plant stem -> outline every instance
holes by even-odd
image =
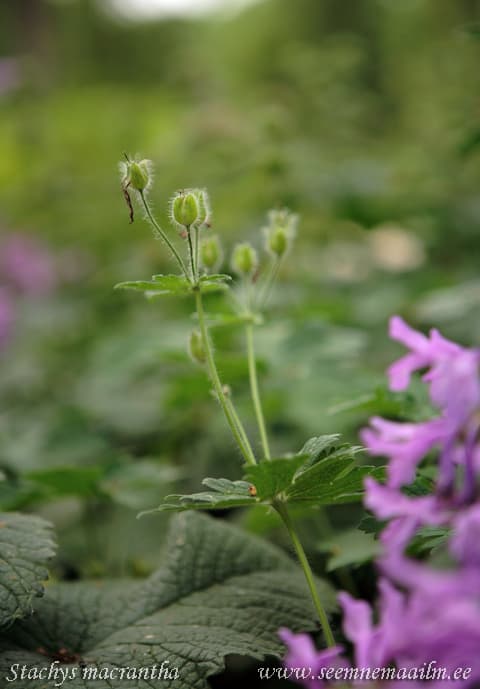
[[[186,229],[188,241],[189,248],[190,262],[192,274],[192,280],[196,285],[197,280],[194,251],[192,242],[191,233],[191,226],[187,226]]]
[[[239,418],[232,400],[230,396],[226,394],[225,399],[227,405],[230,411],[231,415],[235,422],[237,430],[243,441],[244,447],[251,449],[250,443],[248,437],[244,428]],[[252,455],[253,457],[253,450]]]
[[[277,257],[273,262],[269,273],[263,285],[260,296],[259,301],[261,308],[265,306],[267,302],[271,292],[271,290],[278,274],[282,262],[281,258]]]
[[[282,519],[287,529],[298,558],[300,564],[303,570],[310,592],[325,638],[327,646],[331,647],[335,646],[335,642],[328,618],[319,596],[314,580],[314,576],[303,547],[290,517],[285,503],[278,501],[274,501],[273,506]]]
[[[183,274],[188,278],[188,272],[184,262],[177,250],[164,231],[160,226],[154,216],[143,192],[139,192],[144,207],[148,218],[163,241],[165,242],[175,258]]]
[[[270,461],[271,457],[264,415],[259,390],[256,361],[254,347],[254,340],[253,325],[250,321],[246,326],[247,353],[250,384],[251,393],[261,440],[264,457]]]
[[[256,460],[254,454],[240,420],[231,402],[227,399],[216,367],[209,335],[206,324],[201,291],[197,287],[196,294],[196,305],[200,329],[205,350],[207,364],[210,378],[216,394],[232,433],[247,463],[251,465],[256,465]]]
[[[197,273],[197,278],[200,274],[200,260],[199,256],[200,252],[199,225],[195,225],[194,245],[195,249],[195,262]]]

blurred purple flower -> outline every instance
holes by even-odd
[[[371,454],[387,456],[390,460],[388,467],[388,484],[397,488],[414,480],[416,466],[432,448],[441,446],[438,483],[438,493],[451,496],[455,489],[456,466],[461,462],[464,470],[463,487],[457,497],[465,502],[471,500],[475,491],[474,481],[476,440],[480,424],[476,413],[480,406],[480,384],[479,375],[480,349],[466,349],[444,338],[435,330],[431,330],[429,338],[411,328],[397,315],[390,320],[390,335],[410,348],[410,352],[392,365],[389,370],[390,386],[393,391],[407,388],[412,373],[419,369],[428,368],[423,380],[429,384],[430,399],[441,411],[441,415],[433,420],[421,423],[398,423],[375,417],[371,419],[369,428],[363,430],[361,434],[362,439]]]
[[[389,369],[390,385],[393,390],[406,389],[413,371],[428,369],[422,380],[429,385],[430,399],[441,412],[438,417],[424,423],[399,423],[375,417],[361,435],[371,454],[388,456],[389,460],[387,485],[381,485],[371,478],[366,479],[364,504],[381,520],[390,520],[381,533],[382,552],[376,563],[381,574],[376,624],[371,606],[366,601],[356,600],[346,593],[340,593],[339,599],[344,615],[343,629],[346,638],[352,642],[356,667],[389,667],[419,669],[434,662],[434,667],[445,668],[448,676],[458,668],[470,668],[470,675],[461,679],[462,687],[480,687],[480,508],[477,489],[477,476],[480,471],[480,450],[479,446],[480,414],[479,350],[469,350],[447,340],[433,329],[428,337],[413,330],[397,316],[390,321],[390,334],[412,350]],[[425,525],[445,526],[452,530],[447,543],[455,562],[448,570],[439,570],[406,555],[405,551],[419,527]],[[433,495],[408,496],[400,489],[415,478],[416,467],[433,447],[439,450],[439,477]],[[428,684],[434,689],[459,685],[458,681],[435,678]],[[397,679],[384,683],[396,689],[404,686],[404,681]],[[308,649],[309,664],[315,668],[315,653],[311,645]],[[424,683],[417,677],[408,687],[420,688]]]
[[[21,292],[30,295],[42,295],[50,293],[55,287],[57,283],[57,273],[54,259],[48,250],[33,238],[16,234],[12,234],[3,240],[0,250],[0,272],[3,278]]]
[[[340,656],[343,651],[343,647],[337,646],[319,651],[316,648],[310,636],[306,634],[296,634],[285,628],[283,628],[278,631],[280,637],[287,647],[288,652],[284,660],[284,665],[292,670],[305,669],[310,676],[301,680],[303,685],[309,689],[321,689],[328,685],[317,677],[323,668],[348,667],[347,661]]]

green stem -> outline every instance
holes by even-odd
[[[290,517],[285,502],[276,501],[272,504],[282,519],[287,529],[298,558],[300,564],[303,570],[310,592],[325,638],[327,646],[331,647],[335,646],[335,641],[328,619],[327,615],[320,599],[315,583],[314,576],[303,547]]]
[[[245,448],[251,448],[249,440],[245,430],[239,418],[232,400],[229,395],[225,395],[225,399],[228,407],[230,411],[231,415],[235,422],[238,432],[242,439]],[[253,457],[253,450],[252,455]]]
[[[174,256],[183,274],[188,278],[188,272],[184,262],[177,250],[166,234],[160,226],[156,220],[150,208],[145,196],[143,192],[139,192],[148,218],[161,238],[167,245],[170,250]]]
[[[200,246],[199,233],[199,226],[195,225],[194,245],[195,249],[195,263],[197,272],[197,276],[201,275],[200,274],[200,265],[199,250]]]
[[[189,249],[190,262],[192,274],[192,280],[196,285],[197,281],[197,278],[195,264],[194,252],[191,235],[191,226],[187,226],[186,229],[188,241]]]
[[[259,300],[260,308],[263,308],[266,304],[270,295],[273,285],[276,279],[282,262],[282,258],[276,258],[272,264],[269,274],[264,282],[263,286]]]
[[[253,325],[251,322],[246,324],[246,329],[247,351],[250,386],[253,403],[258,426],[260,434],[264,457],[270,460],[271,456],[266,428],[265,420],[259,390],[256,361],[254,347],[254,340]]]
[[[197,287],[196,294],[196,305],[200,329],[205,350],[207,364],[210,378],[216,394],[232,433],[247,463],[254,466],[256,462],[254,454],[240,420],[231,403],[226,397],[216,366],[212,350],[209,334],[206,324],[201,291]]]

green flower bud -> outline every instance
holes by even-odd
[[[128,164],[128,179],[130,186],[139,191],[143,191],[148,187],[150,180],[150,161],[146,160],[143,160],[139,162],[134,161]]]
[[[191,359],[196,363],[200,364],[204,364],[206,360],[206,355],[202,335],[198,330],[193,330],[190,336],[188,349]]]
[[[238,275],[248,276],[252,275],[256,270],[258,266],[258,258],[256,250],[248,242],[235,245],[232,256],[232,268]]]
[[[195,191],[198,207],[198,214],[197,223],[200,225],[205,225],[210,226],[211,218],[210,200],[209,199],[208,192],[204,189],[199,189]]]
[[[289,250],[296,233],[297,216],[292,214],[286,209],[280,210],[273,210],[269,212],[269,225],[264,229],[265,239],[265,248],[269,253],[278,258],[283,257]]]
[[[199,214],[199,209],[196,196],[193,192],[189,191],[187,192],[179,192],[173,199],[171,205],[171,212],[172,220],[178,225],[188,227],[197,222]]]
[[[282,257],[286,252],[288,248],[289,244],[288,238],[284,227],[277,227],[267,236],[267,247],[269,251],[279,257]]]
[[[214,270],[220,266],[223,258],[223,253],[218,236],[211,236],[203,240],[200,245],[200,256],[202,265],[207,269]]]

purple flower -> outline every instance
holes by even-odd
[[[416,467],[429,451],[446,439],[447,433],[443,421],[439,419],[421,423],[402,423],[386,420],[379,417],[372,417],[370,421],[370,427],[362,430],[360,434],[363,442],[371,455],[389,456],[390,461],[387,469],[388,473],[389,485],[397,487],[411,483],[415,476]]]
[[[296,634],[285,628],[281,628],[279,632],[280,637],[287,647],[288,652],[284,660],[284,665],[293,671],[304,669],[303,678],[297,678],[301,683],[309,689],[321,689],[326,686],[325,682],[319,679],[319,674],[322,669],[341,667],[347,666],[347,662],[340,657],[344,647],[337,646],[319,651],[316,649],[310,636],[306,634]],[[296,676],[292,674],[292,679]]]
[[[392,365],[389,370],[390,386],[392,390],[403,390],[408,386],[412,372],[421,369],[428,369],[422,379],[429,385],[430,397],[434,405],[442,412],[437,418],[419,423],[400,423],[375,417],[370,420],[370,427],[362,431],[361,438],[371,454],[388,456],[389,460],[388,470],[388,484],[394,488],[413,482],[417,466],[431,449],[440,448],[438,493],[443,496],[452,496],[455,490],[456,471],[459,459],[464,468],[463,486],[456,498],[464,502],[472,501],[475,491],[474,477],[477,433],[480,426],[475,412],[480,408],[480,383],[479,374],[480,350],[463,348],[446,339],[433,329],[428,337],[412,329],[397,315],[390,320],[390,335],[410,348],[410,352]]]
[[[450,551],[459,563],[465,566],[478,568],[480,573],[480,505],[478,503],[467,509],[461,512],[453,521],[453,535],[449,543]]]
[[[412,498],[388,485],[381,485],[368,476],[365,480],[365,496],[364,503],[366,507],[374,513],[379,520],[391,519],[401,517],[408,517],[423,525],[438,525],[448,523],[450,513],[434,495],[423,496]]]

